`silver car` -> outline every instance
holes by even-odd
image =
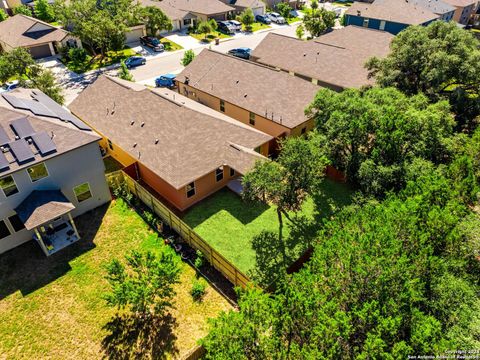
[[[230,20],[228,21],[230,24],[237,32],[242,30],[242,24],[239,22],[235,20]]]
[[[279,14],[275,12],[270,12],[272,13],[267,13],[268,17],[270,18],[272,22],[279,24],[285,24],[286,22],[284,18]]]

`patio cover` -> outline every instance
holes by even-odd
[[[27,197],[15,210],[25,226],[26,230],[31,230],[49,221],[66,214],[75,208],[75,207],[63,194],[60,190],[33,190]]]

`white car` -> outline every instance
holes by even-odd
[[[274,12],[270,12],[272,13],[267,13],[268,17],[270,18],[272,22],[279,24],[285,24],[286,22],[284,18],[279,14]]]
[[[229,20],[228,22],[230,23],[235,30],[236,31],[241,31],[242,29],[242,24],[239,22],[235,20]]]
[[[19,86],[19,81],[17,80],[16,80],[9,82],[5,83],[1,88],[0,86],[0,93],[3,93],[8,92],[13,90]]]

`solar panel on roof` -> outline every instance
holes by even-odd
[[[11,127],[13,128],[15,132],[20,138],[24,138],[32,135],[35,134],[35,131],[26,117],[19,119],[15,120],[10,123]]]
[[[29,110],[33,112],[36,115],[40,116],[55,117],[56,114],[53,112],[43,104],[35,101],[29,101]]]
[[[0,152],[0,171],[3,171],[9,169],[9,163],[4,154]]]
[[[20,139],[13,142],[9,143],[10,150],[17,160],[18,163],[22,163],[34,160],[34,155],[31,149],[25,139]]]
[[[17,109],[21,109],[28,110],[29,108],[26,102],[25,102],[21,99],[9,94],[2,94],[3,98],[13,107]]]
[[[8,136],[6,132],[2,126],[0,126],[0,146],[3,146],[9,143],[11,140]]]
[[[40,152],[42,156],[44,156],[50,153],[55,152],[57,151],[55,143],[52,140],[49,135],[45,132],[41,132],[36,134],[32,136],[32,139]]]

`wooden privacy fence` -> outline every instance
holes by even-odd
[[[246,287],[251,280],[233,265],[227,259],[214,249],[193,230],[158,199],[136,181],[123,171],[121,170],[107,175],[107,182],[111,185],[119,186],[123,183],[126,184],[130,192],[136,196],[167,224],[179,234],[185,242],[189,244],[193,249],[201,251],[208,262],[231,282],[236,286]]]

